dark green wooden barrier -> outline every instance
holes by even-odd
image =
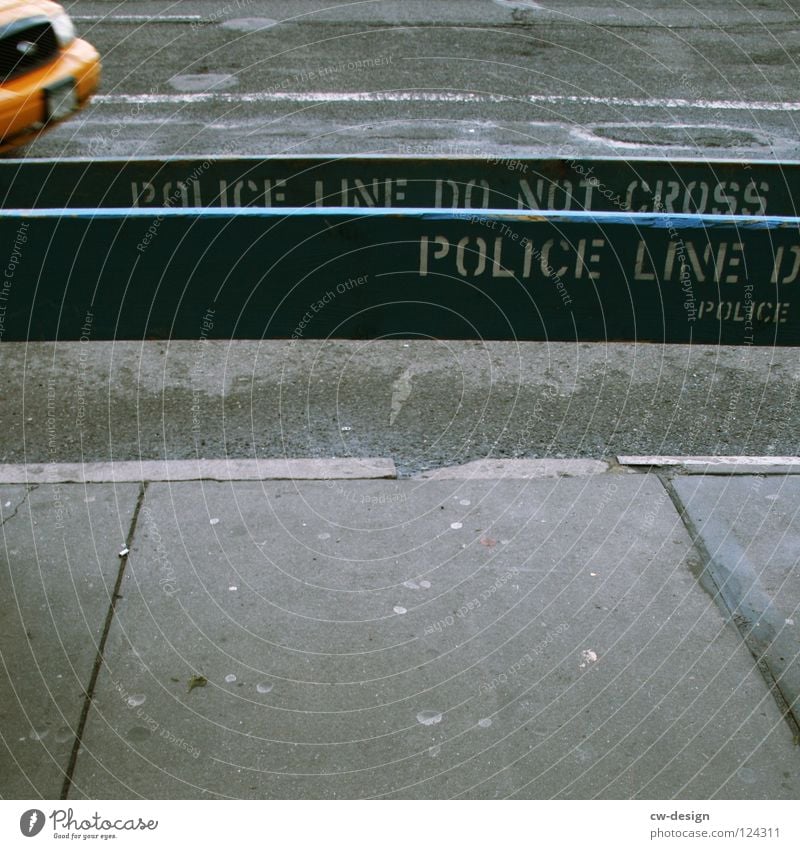
[[[575,159],[429,158],[375,156],[369,157],[297,157],[141,160],[0,160],[0,204],[1,208],[200,207],[338,207],[531,209],[686,213],[691,214],[798,215],[794,198],[800,198],[800,163],[639,159]]]
[[[799,219],[567,213],[473,213],[465,211],[311,210],[140,210],[0,212],[0,244],[7,246],[0,288],[0,335],[3,339],[284,338],[379,338],[383,336],[541,340],[623,340],[770,345],[800,345],[800,304],[796,295],[800,273]]]

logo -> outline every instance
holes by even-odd
[[[31,809],[22,814],[20,821],[20,829],[23,835],[30,837],[37,836],[44,826],[45,822],[45,815],[41,810],[35,809]]]
[[[39,49],[36,43],[28,41],[22,41],[16,44],[17,51],[24,57],[30,57],[35,56]]]

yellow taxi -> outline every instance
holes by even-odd
[[[101,65],[99,54],[91,44],[76,37],[74,26],[69,16],[59,4],[45,0],[0,0],[0,153],[22,144],[83,107],[99,85]]]

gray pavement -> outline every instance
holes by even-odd
[[[724,528],[727,541],[735,543],[752,567],[754,576],[782,615],[782,619],[791,626],[793,619],[800,621],[800,583],[797,579],[798,559],[800,553],[800,477],[742,475],[731,477],[703,477],[696,480],[681,480],[677,485],[679,494],[691,512],[698,516],[710,517]],[[794,636],[800,640],[800,630]]]
[[[0,781],[2,798],[60,797],[119,569],[118,554],[125,540],[140,490],[134,483],[116,486],[48,484],[34,487],[0,485],[0,513],[2,520],[0,543],[0,694]]]
[[[798,479],[745,475],[740,477],[680,478],[671,484],[683,507],[687,524],[703,551],[707,566],[701,576],[702,583],[719,601],[730,618],[735,622],[779,700],[788,703],[800,695],[800,633],[795,626],[800,595],[796,578],[798,562]]]
[[[68,4],[82,33],[102,50],[105,77],[102,91],[89,110],[30,145],[29,155],[50,157],[236,153],[462,153],[503,155],[599,154],[799,158],[796,51],[800,40],[797,11],[782,0],[762,0],[757,4],[732,4],[723,0],[650,0],[633,5],[619,0],[520,2],[495,0],[361,0],[353,3],[295,0],[218,0],[119,2],[80,0]]]
[[[73,569],[88,581],[95,559],[107,570],[90,595],[73,600],[70,573],[65,570],[58,596],[73,616],[52,622],[39,597],[37,560],[23,507],[24,487],[7,487],[3,580],[28,574],[14,589],[28,624],[50,623],[22,658],[11,626],[1,648],[4,663],[13,662],[16,698],[2,708],[16,723],[6,745],[19,766],[0,788],[2,797],[49,795],[67,771],[69,798],[361,798],[799,798],[798,747],[775,698],[736,626],[697,580],[705,564],[665,486],[703,477],[672,479],[602,464],[517,464],[391,480],[328,479],[148,482],[135,522],[136,484],[64,484],[70,503],[81,500],[66,533],[103,556],[86,557]],[[35,766],[47,741],[32,740],[31,731],[55,726],[81,732],[77,757],[70,763],[70,741],[51,749],[49,767]],[[42,696],[54,675],[65,671],[62,641],[73,661],[70,702]],[[46,528],[56,519],[49,484],[40,484],[26,500]],[[103,663],[85,701],[99,633],[104,632]],[[770,478],[787,511],[795,478]],[[61,536],[51,533],[52,553],[47,572],[60,566]],[[116,570],[122,575],[116,607],[104,630]],[[88,530],[80,517],[106,511]],[[131,537],[130,554],[119,559],[119,544]],[[797,584],[790,564],[784,583]]]
[[[583,457],[608,460],[616,454],[798,455],[799,373],[796,350],[742,347],[428,341],[267,341],[223,342],[120,342],[3,344],[4,385],[0,392],[1,463],[30,463],[212,458],[351,457],[391,457],[403,475],[486,458]]]

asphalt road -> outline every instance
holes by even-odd
[[[577,457],[612,458],[617,454],[797,455],[800,372],[796,349],[601,344],[402,341],[308,341],[291,344],[283,342],[118,342],[9,344],[2,346],[4,381],[0,391],[0,432],[4,433],[0,463],[36,463],[169,458],[391,457],[402,475],[487,457]]]
[[[723,0],[658,0],[533,3],[498,0],[367,0],[345,3],[328,0],[198,0],[191,2],[93,0],[68,4],[81,34],[96,44],[104,56],[103,90],[85,113],[34,143],[28,153],[35,156],[158,155],[188,153],[519,153],[650,154],[798,158],[797,48],[800,44],[800,18],[790,2],[774,0],[732,4]]]
[[[776,0],[731,5],[727,0],[515,3],[496,0],[362,0],[355,2],[208,0],[193,2],[93,2],[67,3],[82,33],[101,49],[105,66],[103,89],[86,111],[29,146],[24,155],[37,157],[308,153],[457,153],[711,156],[737,158],[799,158],[796,48],[800,43],[800,18],[791,4]],[[403,473],[488,456],[611,456],[616,453],[798,454],[797,351],[616,344],[574,345],[427,342],[297,343],[213,343],[200,363],[192,343],[3,346],[3,463],[202,456],[391,456]]]

